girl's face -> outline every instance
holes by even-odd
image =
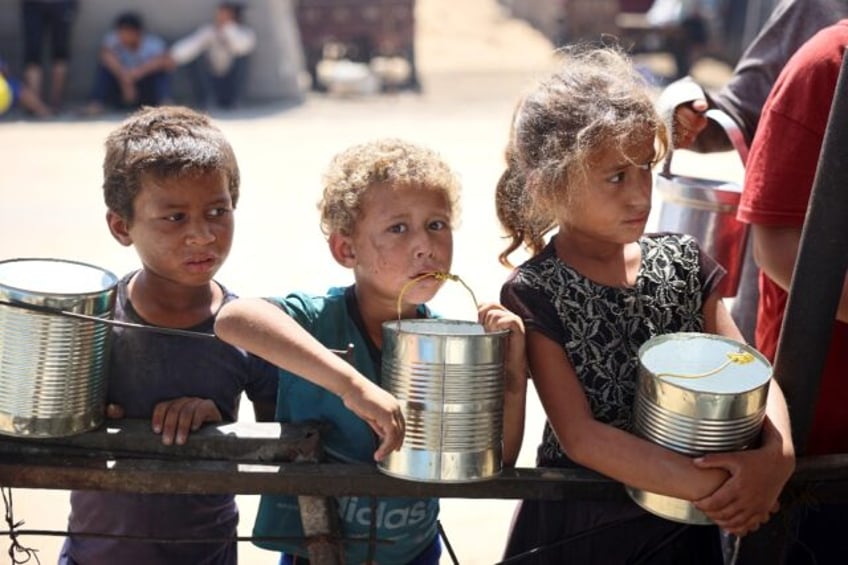
[[[449,272],[452,259],[452,207],[445,192],[413,186],[376,185],[368,190],[352,236],[343,236],[350,256],[348,262],[339,261],[353,269],[359,293],[394,304],[407,284],[421,275],[434,272]],[[406,304],[421,304],[431,299],[442,285],[441,281],[429,277],[408,286],[403,298]]]
[[[655,157],[652,135],[643,134],[632,137],[621,146],[615,145],[603,146],[589,154],[584,176],[575,173],[576,181],[571,183],[568,203],[559,223],[566,231],[583,234],[589,238],[603,242],[623,244],[635,241],[643,234],[651,208],[652,176],[651,170]]]

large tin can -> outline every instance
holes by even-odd
[[[772,369],[768,361],[751,346],[720,336],[698,333],[673,333],[654,337],[639,349],[640,370],[634,410],[634,432],[644,438],[679,453],[695,457],[714,452],[745,450],[755,442],[762,426]],[[628,492],[633,500],[648,511],[668,519],[691,524],[710,524],[710,520],[688,501],[628,487]]]
[[[108,271],[83,263],[54,259],[25,258],[0,261],[0,433],[13,436],[32,437],[60,437],[84,432],[101,425],[104,415],[106,367],[110,328],[99,322],[62,315],[62,312],[107,319],[112,317],[117,277]]]

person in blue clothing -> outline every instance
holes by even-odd
[[[342,350],[353,343],[352,364],[376,383],[380,383],[382,324],[393,319],[433,317],[426,304],[437,292],[443,282],[425,275],[450,272],[452,257],[452,227],[456,219],[460,185],[454,173],[435,152],[400,140],[385,139],[354,146],[335,156],[325,176],[323,197],[320,203],[321,223],[334,261],[353,271],[354,285],[331,289],[321,297],[296,292],[280,299],[240,299],[224,306],[216,322],[215,331],[221,338],[275,363],[284,356],[278,349],[277,336],[294,319],[327,347]],[[426,498],[381,498],[349,496],[337,498],[341,531],[345,541],[343,563],[438,564],[441,548],[437,534],[438,500]],[[384,457],[369,426],[348,410],[348,396],[337,397],[297,377],[295,372],[281,372],[278,392],[277,419],[292,422],[316,418],[332,424],[324,439],[325,450],[336,461],[367,462]],[[504,402],[504,464],[515,464],[523,434],[526,379],[523,326],[519,318],[496,304],[485,304],[479,308],[479,320],[488,330],[509,329]],[[296,498],[265,495],[261,500],[253,534],[260,536],[303,536]],[[281,564],[307,563],[305,544],[261,542],[262,547],[283,551]]]
[[[98,64],[90,101],[83,111],[84,115],[96,115],[108,108],[137,108],[144,105],[153,106],[164,104],[170,100],[171,66],[164,39],[146,30],[141,16],[133,12],[125,12],[116,17],[112,30],[105,35],[101,44]]]
[[[159,328],[154,332],[122,327],[112,329],[108,366],[107,415],[148,420],[165,445],[184,444],[204,423],[236,420],[242,392],[252,400],[258,420],[272,420],[278,384],[275,368],[262,360],[210,336],[217,312],[236,297],[214,278],[230,252],[234,228],[234,211],[239,196],[240,172],[231,145],[207,117],[185,107],[144,108],[130,117],[107,138],[103,188],[109,232],[121,245],[134,247],[142,266],[126,275],[118,285],[115,319]],[[175,564],[236,565],[237,558],[236,528],[239,516],[233,494],[153,494],[76,491],[71,493],[70,532],[59,560],[60,565],[105,564],[138,565]],[[282,366],[304,367],[303,376],[346,393],[363,416],[375,419],[389,446],[399,446],[403,434],[400,407],[394,399],[293,325],[280,340],[280,347],[295,343]],[[187,330],[197,335],[168,333],[167,328]],[[107,537],[92,537],[82,534],[101,534]]]

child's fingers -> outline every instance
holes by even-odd
[[[398,413],[391,418],[391,422],[387,425],[382,426],[372,423],[372,427],[380,438],[380,443],[377,450],[374,455],[375,461],[380,461],[387,456],[390,452],[400,449],[403,441],[405,429],[402,414]]]
[[[106,418],[111,419],[120,419],[124,417],[124,411],[123,407],[117,404],[111,403],[106,406],[105,414]]]

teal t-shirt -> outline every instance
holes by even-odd
[[[438,500],[431,498],[380,498],[350,496],[336,498],[342,537],[363,540],[363,542],[344,542],[344,563],[364,563],[368,558],[372,518],[376,517],[376,538],[380,543],[374,544],[373,557],[376,562],[388,564],[407,564],[434,542],[437,532]],[[373,463],[373,454],[378,444],[376,436],[369,426],[346,408],[340,398],[325,389],[286,371],[280,370],[276,418],[282,422],[298,422],[317,419],[331,425],[321,438],[328,458],[335,461]],[[332,349],[346,350],[349,344],[353,345],[353,364],[360,373],[379,385],[379,360],[355,321],[359,312],[350,313],[345,291],[352,292],[352,288],[332,288],[323,296],[312,296],[296,292],[283,298],[271,299],[325,346]],[[296,497],[279,495],[262,495],[254,528],[254,536],[304,536]],[[303,543],[257,541],[259,547],[305,556],[309,555]]]

